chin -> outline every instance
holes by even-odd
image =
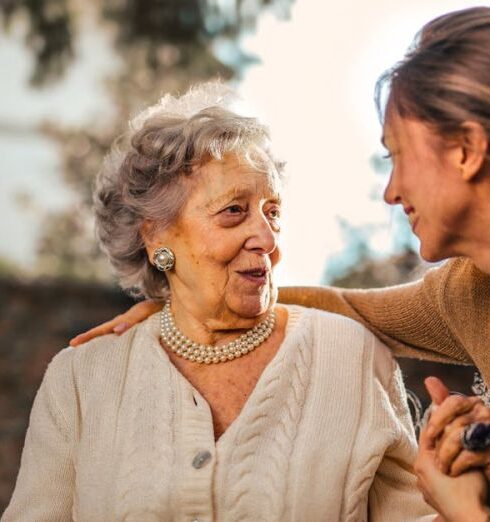
[[[427,253],[424,249],[420,248],[419,254],[422,259],[427,262],[436,262],[441,260],[443,258],[439,258],[435,256],[431,253]]]
[[[229,306],[235,313],[245,318],[254,318],[266,313],[275,305],[277,298],[277,288],[274,287],[261,294],[253,295],[244,295],[240,296],[236,299],[232,299]]]
[[[438,262],[446,259],[452,255],[445,253],[443,248],[435,248],[430,246],[425,242],[421,241],[419,252],[422,259],[428,262]]]

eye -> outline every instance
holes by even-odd
[[[278,207],[272,207],[268,212],[269,217],[272,219],[279,219],[281,216],[281,209]]]
[[[248,209],[247,207],[240,204],[232,204],[223,209],[219,211],[217,216],[221,225],[225,227],[230,227],[235,226],[241,223],[247,217]]]
[[[229,215],[239,215],[240,213],[246,211],[240,205],[236,204],[234,205],[232,205],[224,209],[222,212]]]
[[[279,232],[281,227],[281,208],[278,206],[271,206],[266,213],[268,219],[270,223],[272,228],[275,232]]]

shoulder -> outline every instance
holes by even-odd
[[[88,369],[102,365],[105,366],[113,364],[124,358],[130,348],[136,334],[137,328],[132,328],[120,336],[112,334],[101,336],[75,348],[69,347],[62,350],[55,356],[49,365],[48,372],[53,373],[63,373],[70,368],[76,371],[81,371],[85,368]]]
[[[313,308],[309,308],[297,305],[282,305],[287,309],[290,321],[301,328],[312,328],[321,333],[329,331],[331,336],[339,332],[361,337],[366,330],[364,326],[358,322],[345,316],[330,312]]]
[[[111,380],[118,380],[126,372],[132,350],[137,347],[144,344],[144,338],[148,328],[148,322],[155,318],[151,317],[135,326],[120,336],[113,334],[98,337],[76,348],[69,347],[62,350],[52,359],[46,372],[45,379],[50,383],[66,387],[70,385],[78,388],[80,384],[84,385],[102,383],[108,385]]]
[[[475,265],[471,259],[459,257],[450,259],[440,265],[428,270],[424,276],[423,280],[426,285],[427,290],[437,295],[449,292],[464,295],[471,295],[471,292],[476,288],[488,290],[490,287],[490,275],[483,272]]]
[[[287,305],[289,316],[294,318],[296,328],[309,332],[309,337],[316,351],[323,357],[336,364],[349,364],[353,366],[357,365],[365,371],[380,379],[383,383],[387,383],[397,369],[397,365],[389,348],[364,326],[355,320],[334,313],[293,305]]]
[[[490,275],[483,272],[468,258],[454,258],[435,268],[428,271],[423,279],[425,294],[452,332],[456,332],[459,339],[462,339],[469,350],[477,337],[473,333],[486,323],[486,319],[490,305]],[[474,336],[468,341],[467,334]]]
[[[373,350],[377,340],[371,332],[363,325],[359,322],[345,316],[325,311],[315,309],[299,307],[294,307],[300,310],[304,318],[303,326],[311,329],[314,334],[317,341],[324,343],[332,343],[336,345],[350,346],[353,349],[364,349]]]
[[[397,416],[406,415],[406,396],[401,371],[390,349],[370,331],[361,324],[351,319],[339,315],[316,310],[309,310],[312,322],[314,349],[317,355],[317,363],[326,370],[331,381],[333,372],[337,376],[343,376],[350,384],[357,383],[354,387],[362,390],[361,394],[366,402],[375,397],[379,399],[383,397],[387,398],[386,408]]]

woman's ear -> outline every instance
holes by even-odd
[[[487,156],[488,146],[488,139],[486,131],[480,123],[472,121],[467,121],[462,124],[462,128],[463,132],[462,136],[461,151],[458,168],[464,181],[471,181],[481,170]]]
[[[140,229],[140,233],[146,248],[147,253],[150,260],[152,259],[153,253],[159,245],[156,244],[157,240],[156,235],[156,228],[155,223],[151,221],[145,220],[142,225]]]

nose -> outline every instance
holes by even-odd
[[[391,205],[401,204],[402,201],[393,173],[391,173],[390,178],[384,192],[384,201]]]
[[[260,214],[251,222],[248,237],[245,243],[245,248],[253,252],[261,254],[270,254],[277,248],[278,242],[278,231],[274,230],[267,217],[262,214]]]

